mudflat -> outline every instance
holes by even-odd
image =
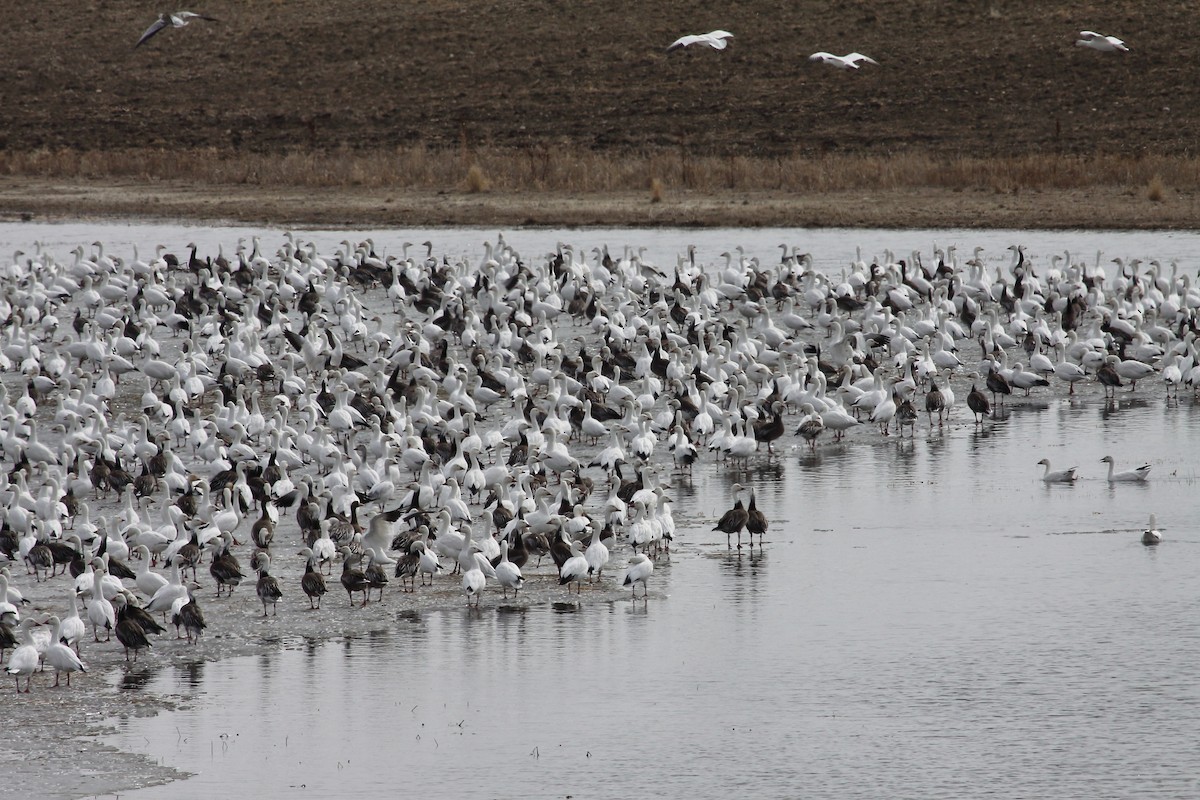
[[[1164,200],[1154,201],[1141,189],[1092,188],[1009,193],[980,190],[958,192],[926,188],[801,194],[772,191],[713,193],[666,191],[661,202],[652,202],[650,192],[468,192],[401,189],[328,189],[199,185],[165,182],[85,181],[9,178],[0,185],[0,220],[110,218],[180,219],[280,226],[365,227],[497,226],[766,227],[990,228],[1195,229],[1200,219],[1200,193],[1174,191]]]

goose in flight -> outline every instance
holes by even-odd
[[[201,14],[188,11],[178,11],[173,13],[161,13],[158,18],[142,35],[136,44],[135,48],[141,45],[167,27],[181,28],[185,26],[193,19],[200,19],[208,21],[217,21],[215,18]]]
[[[701,44],[706,45],[716,50],[724,50],[728,44],[728,39],[733,38],[733,34],[723,30],[718,30],[703,34],[685,35],[676,40],[666,49],[669,52],[695,44]]]
[[[808,60],[825,64],[843,70],[859,69],[861,63],[867,63],[878,66],[878,62],[863,54],[856,52],[852,52],[845,56],[839,56],[823,51],[812,53]]]
[[[1128,48],[1122,40],[1113,36],[1107,36],[1091,31],[1084,30],[1080,32],[1080,38],[1074,43],[1078,46],[1088,47],[1103,52],[1127,52]]]

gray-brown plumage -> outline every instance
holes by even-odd
[[[769,523],[763,512],[757,508],[754,489],[751,487],[748,506],[746,510],[746,520],[745,525],[750,538],[751,543],[753,546],[753,537],[757,534],[759,538],[759,543],[761,546],[762,538],[769,526]]]
[[[265,553],[259,553],[259,575],[256,585],[256,593],[263,604],[264,610],[264,617],[268,616],[267,611],[267,605],[270,604],[272,608],[272,613],[277,615],[277,604],[283,595],[277,579],[269,574],[270,564],[270,557]]]
[[[394,573],[395,577],[401,580],[402,591],[409,593],[415,591],[415,582],[420,562],[420,552],[421,548],[417,546],[420,540],[411,542],[407,551],[397,560]]]
[[[322,574],[315,567],[315,556],[310,548],[304,548],[298,554],[306,558],[306,564],[305,571],[301,578],[301,589],[310,600],[310,609],[319,609],[322,597],[327,591],[326,583]]]
[[[343,558],[343,571],[340,579],[350,598],[350,605],[353,606],[354,602],[353,596],[355,592],[362,592],[364,596],[362,607],[366,606],[369,600],[368,591],[371,585],[362,571],[352,566],[354,557],[348,547],[343,547],[340,552]]]
[[[724,513],[712,530],[725,532],[727,536],[727,547],[730,547],[730,538],[735,532],[738,536],[738,548],[741,548],[741,530],[747,526],[748,514],[740,498],[740,493],[744,488],[736,482],[733,486],[735,501],[734,507]]]
[[[943,394],[936,384],[936,380],[931,379],[929,391],[927,392],[925,400],[925,406],[930,424],[932,426],[932,412],[937,411],[939,426],[943,421],[943,414],[945,407],[945,398]]]
[[[173,620],[178,628],[181,624],[187,636],[187,640],[190,645],[198,643],[201,633],[206,626],[203,614],[194,597],[189,593],[189,601],[181,607]]]
[[[229,550],[231,538],[228,534],[224,537],[221,552],[213,560],[210,566],[210,572],[217,585],[217,597],[221,596],[223,586],[227,589],[227,593],[231,595],[234,588],[244,579],[245,575],[241,572],[239,561]]]
[[[121,604],[118,610],[118,619],[115,629],[115,633],[118,640],[124,647],[126,660],[128,663],[131,650],[133,654],[133,660],[136,664],[139,650],[152,647],[144,630],[138,622],[128,616],[129,604]]]

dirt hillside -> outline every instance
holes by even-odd
[[[5,78],[0,83],[0,147],[8,149],[213,146],[275,151],[297,148],[387,148],[402,144],[532,146],[566,143],[614,151],[683,146],[696,153],[742,154],[893,153],[917,149],[949,154],[1006,155],[1051,151],[1186,154],[1194,152],[1200,112],[1196,6],[1181,2],[1046,3],[873,0],[869,2],[719,2],[708,0],[650,3],[623,0],[417,0],[401,3],[360,0],[214,0],[188,7],[220,19],[164,31],[139,48],[132,47],[161,8],[139,2],[9,3],[0,53]],[[720,28],[735,34],[727,51],[692,48],[667,54],[664,47],[678,36]],[[843,73],[806,61],[817,50],[868,53],[880,65]],[[1123,37],[1131,52],[1108,55],[1073,45],[1076,32],[1086,28]]]

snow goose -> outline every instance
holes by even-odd
[[[641,582],[643,589],[643,599],[648,595],[647,581],[654,569],[654,565],[648,556],[643,553],[638,553],[629,559],[628,565],[623,582],[623,586],[631,586],[633,597],[637,598],[636,585]]]
[[[1134,469],[1120,472],[1114,472],[1114,460],[1110,455],[1106,455],[1100,462],[1108,464],[1108,471],[1107,478],[1108,482],[1143,482],[1147,481],[1149,476],[1152,464],[1145,464]]]
[[[1073,466],[1064,470],[1052,471],[1050,462],[1048,458],[1042,458],[1037,464],[1045,467],[1042,479],[1043,483],[1073,483],[1077,478],[1077,467]]]
[[[559,570],[559,585],[567,585],[570,593],[570,584],[575,583],[577,595],[581,590],[581,580],[589,574],[589,566],[586,558],[581,551],[579,541],[571,540],[569,545],[570,551],[570,557],[565,560]]]
[[[1150,514],[1148,527],[1142,531],[1141,542],[1145,545],[1155,545],[1161,542],[1162,536],[1161,532],[1157,527],[1156,514]]]
[[[39,665],[39,654],[33,639],[31,628],[39,623],[27,618],[21,622],[18,640],[22,643],[10,654],[6,672],[15,678],[17,693],[21,693],[20,686],[20,680],[22,676],[26,677],[26,686],[25,693],[29,693],[31,687],[32,675]]]
[[[667,48],[667,53],[696,44],[707,46],[717,50],[724,50],[728,45],[728,40],[733,38],[733,34],[722,29],[703,34],[685,35],[676,40]]]
[[[1140,361],[1129,359],[1121,359],[1114,354],[1105,359],[1112,364],[1117,374],[1131,382],[1130,392],[1135,391],[1137,381],[1147,377],[1156,371],[1154,367]]]
[[[67,686],[70,686],[71,673],[88,671],[77,654],[66,644],[62,643],[62,624],[58,616],[51,616],[42,623],[51,627],[51,637],[43,655],[44,661],[54,669],[56,679],[53,687],[59,687],[62,673],[67,674]]]
[[[1127,52],[1128,48],[1122,40],[1114,36],[1104,35],[1088,30],[1084,30],[1079,33],[1079,39],[1074,43],[1078,46],[1087,47],[1102,52]]]
[[[500,560],[495,566],[496,577],[503,590],[505,599],[507,596],[507,591],[511,588],[518,594],[525,580],[519,566],[508,559],[509,542],[506,540],[500,543]]]
[[[126,662],[130,661],[129,656],[131,649],[133,653],[133,660],[136,664],[139,650],[152,647],[142,626],[129,615],[129,610],[134,607],[129,604],[123,604],[121,613],[115,627],[115,631],[118,641],[124,646]]]
[[[821,63],[842,70],[856,70],[860,68],[860,64],[867,63],[874,65],[878,65],[877,61],[863,54],[856,52],[852,52],[844,56],[838,56],[824,51],[820,51],[808,56],[809,61]]]
[[[198,13],[187,11],[177,11],[172,13],[161,13],[158,18],[141,36],[134,48],[138,47],[157,34],[168,27],[179,28],[186,26],[192,19],[200,19],[208,21],[217,21],[215,18]]]
[[[991,414],[991,404],[987,397],[988,396],[973,383],[967,397],[967,403],[968,407],[976,417],[976,424],[982,423],[982,418]]]

